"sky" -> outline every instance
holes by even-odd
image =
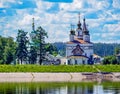
[[[22,29],[29,34],[32,30],[32,19],[34,16],[35,22],[35,28],[37,29],[38,26],[42,26],[48,34],[48,39],[47,37],[46,42],[65,42],[69,40],[69,33],[71,28],[71,24],[75,25],[74,28],[75,30],[77,27],[78,19],[78,15],[80,12],[81,23],[83,23],[83,19],[85,16],[86,20],[87,26],[90,33],[90,37],[92,42],[95,43],[101,42],[102,43],[120,43],[120,0],[0,0],[0,35],[6,37],[12,37],[16,38],[18,30],[18,29]]]

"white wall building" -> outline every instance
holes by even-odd
[[[83,20],[83,24],[81,28],[80,15],[79,16],[79,20],[77,25],[78,27],[76,30],[76,31],[72,29],[70,30],[69,39],[69,40],[66,44],[66,56],[67,60],[66,63],[67,65],[72,64],[72,65],[79,64],[93,64],[93,44],[90,40],[90,36],[89,31],[87,28],[85,20],[85,17]]]

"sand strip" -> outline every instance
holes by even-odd
[[[76,82],[91,81],[95,81],[98,79],[85,79],[87,78],[83,75],[81,74],[83,73],[0,73],[0,82]],[[120,73],[113,73],[114,77],[113,75],[112,81],[120,81]]]

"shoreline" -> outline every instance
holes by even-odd
[[[102,74],[98,73],[97,74],[97,76],[94,76],[95,74],[91,72],[87,72],[84,76],[82,72],[76,73],[46,73],[48,72],[44,73],[35,73],[33,72],[29,73],[31,72],[24,73],[20,72],[18,73],[14,73],[10,72],[12,73],[0,73],[0,82],[90,82],[88,81],[92,82],[96,81],[101,82],[104,80],[110,80],[108,81],[118,82],[116,81],[120,82],[120,72],[115,72],[111,74],[105,75],[103,76]]]

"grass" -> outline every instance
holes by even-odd
[[[94,66],[103,72],[120,72],[120,65],[96,65]]]
[[[94,70],[93,67],[90,65],[75,65],[77,66],[73,65],[58,65],[60,66],[49,65],[45,66],[44,64],[44,66],[36,65],[0,65],[0,72],[96,72],[95,68]]]
[[[97,67],[95,68],[92,67],[92,65],[61,65],[57,66],[53,65],[45,65],[47,66],[43,65],[45,66],[41,65],[0,65],[0,72],[55,72],[53,73],[58,72],[69,72],[67,73],[72,72],[97,72],[97,71],[96,68],[103,72],[120,72],[120,65],[95,65],[93,66]]]

